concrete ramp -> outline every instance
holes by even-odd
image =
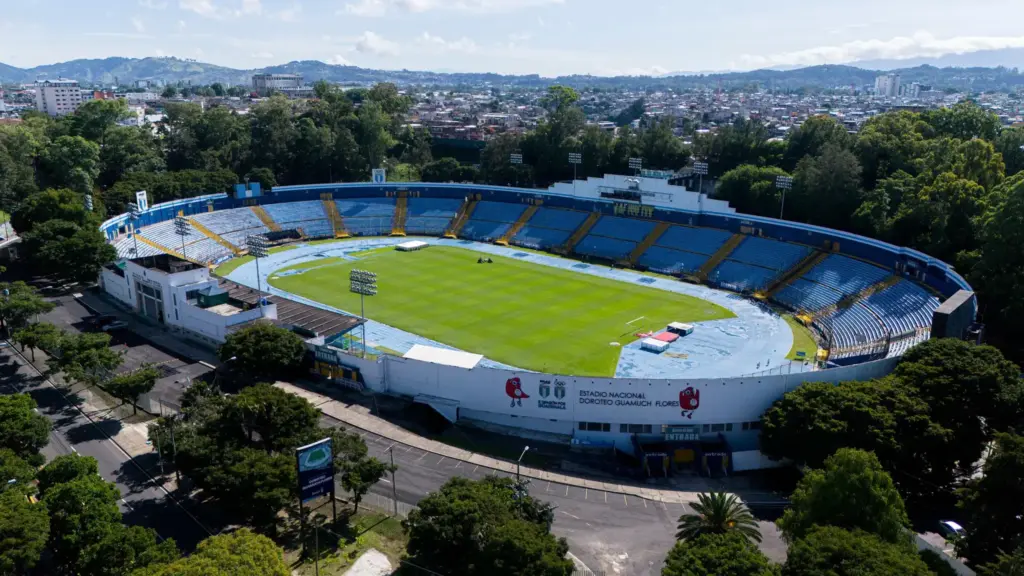
[[[418,395],[414,397],[414,402],[428,405],[452,423],[456,423],[458,419],[458,414],[459,402],[454,400],[427,395]]]

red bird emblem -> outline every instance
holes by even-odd
[[[505,389],[506,393],[511,399],[510,407],[514,407],[518,404],[521,408],[521,400],[529,397],[522,389],[522,383],[518,377],[513,377],[506,381]]]
[[[682,410],[682,415],[692,419],[692,413],[699,407],[700,401],[700,392],[692,387],[687,387],[679,393],[679,403]]]

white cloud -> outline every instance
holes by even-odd
[[[247,15],[258,15],[262,14],[262,7],[261,0],[242,0],[242,4],[241,13]]]
[[[928,32],[920,31],[911,36],[902,36],[884,40],[875,39],[854,41],[832,46],[822,46],[796,51],[769,55],[765,56],[745,54],[740,57],[740,67],[801,66],[828,63],[843,63],[874,59],[902,59],[918,57],[934,57],[950,54],[960,54],[984,50],[989,50],[1024,47],[1024,36],[1008,37],[963,36],[944,39],[938,39]]]
[[[219,13],[218,9],[214,5],[211,0],[179,0],[179,7],[183,10],[190,11],[205,17],[217,17]]]
[[[155,55],[158,57],[165,57],[166,53],[161,49],[157,48],[156,50],[155,48]]]
[[[366,31],[359,37],[355,43],[355,50],[359,52],[379,56],[397,56],[401,52],[398,44],[388,40],[371,31]]]
[[[141,18],[137,16],[131,18],[131,21],[134,28],[138,33],[144,33],[146,30],[145,24]]]
[[[251,58],[264,59],[271,59],[275,57],[272,53],[265,51],[262,51],[251,54]]]
[[[235,8],[226,8],[216,5],[213,0],[179,0],[179,7],[183,10],[190,11],[205,17],[215,19],[237,18],[244,16],[257,16],[263,14],[263,9],[261,0],[242,0],[234,3]]]
[[[298,20],[303,10],[302,5],[296,2],[289,8],[283,9],[275,13],[274,17],[279,20],[285,22],[294,22]]]
[[[508,37],[511,42],[516,43],[526,41],[531,39],[532,35],[528,33],[520,33],[518,34],[514,33],[509,35]]]
[[[335,54],[327,59],[328,64],[345,66],[349,66],[354,65],[340,54]]]
[[[446,51],[472,53],[477,51],[477,45],[469,38],[463,37],[458,40],[450,41],[444,39],[444,38],[432,35],[427,32],[425,32],[417,38],[417,43],[428,46],[440,51]]]
[[[181,31],[185,30],[187,25],[186,25],[185,21],[181,20],[179,20],[177,24],[178,30]]]
[[[378,17],[383,16],[393,10],[414,13],[419,13],[437,10],[447,10],[468,12],[482,14],[490,14],[508,12],[553,4],[562,4],[566,0],[358,0],[353,3],[346,3],[344,8],[338,12],[360,16],[371,17]]]
[[[163,10],[167,8],[168,4],[166,1],[158,2],[151,0],[139,0],[138,4],[142,7],[154,10]]]

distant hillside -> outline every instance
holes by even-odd
[[[1009,49],[985,50],[960,54],[951,54],[935,57],[923,57],[907,59],[883,59],[855,62],[858,67],[881,70],[902,69],[921,66],[930,66],[940,68],[954,67],[959,68],[993,68],[997,67],[1014,68],[1024,68],[1024,48],[1007,48]]]
[[[463,84],[538,87],[558,83],[580,87],[645,88],[745,87],[754,84],[773,89],[829,88],[872,84],[881,67],[872,69],[842,65],[815,66],[790,70],[770,70],[657,77],[604,77],[584,75],[543,78],[538,75],[505,75],[485,73],[449,73],[401,70],[379,70],[329,64],[319,61],[297,61],[260,69],[242,70],[170,57],[136,59],[114,57],[103,59],[83,59],[25,69],[0,64],[0,83],[29,83],[41,78],[70,77],[86,84],[128,84],[136,80],[158,80],[169,83],[188,82],[195,84],[224,83],[230,85],[249,85],[252,74],[259,72],[292,73],[302,74],[308,82],[323,79],[333,82],[352,83],[394,82],[402,84],[453,85]],[[901,74],[904,83],[918,82],[941,89],[946,88],[977,90],[1010,89],[1024,85],[1024,75],[1010,68],[939,68],[927,65],[892,70]]]

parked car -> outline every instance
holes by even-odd
[[[117,320],[116,316],[108,314],[104,314],[100,315],[96,315],[85,318],[85,321],[90,324],[96,326],[101,327]]]
[[[948,520],[939,521],[939,532],[948,542],[963,537],[965,532],[963,527],[954,521]]]
[[[125,321],[116,320],[115,321],[105,324],[101,326],[101,330],[107,332],[117,330],[125,329],[128,325]]]

